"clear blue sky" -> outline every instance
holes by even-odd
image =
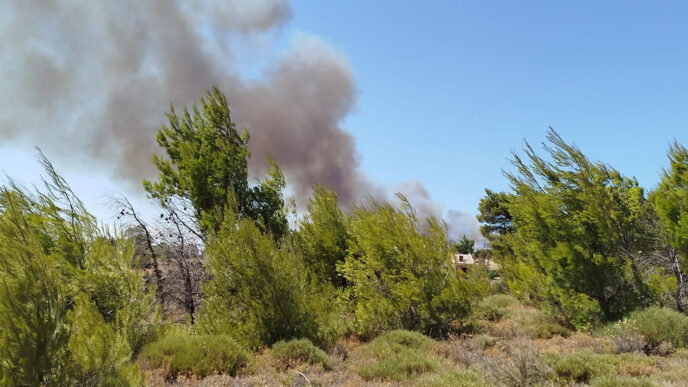
[[[675,138],[688,146],[688,3],[657,1],[435,1],[419,2],[352,0],[338,2],[293,0],[293,15],[279,43],[284,47],[294,35],[304,32],[320,36],[347,56],[354,71],[359,97],[356,109],[343,124],[355,137],[363,171],[375,180],[390,185],[419,178],[426,186],[433,198],[448,208],[474,213],[485,187],[500,190],[508,188],[500,170],[509,167],[509,152],[520,147],[524,138],[536,145],[543,140],[548,126],[553,126],[567,141],[575,143],[592,159],[607,162],[628,176],[635,176],[644,187],[653,189],[665,165],[667,145]],[[25,150],[12,150],[0,143],[0,169],[20,179],[40,171],[28,162],[33,156]],[[85,166],[62,167],[88,202],[94,202],[108,182],[103,178],[80,178]]]
[[[508,157],[512,149],[519,149],[524,137],[536,146],[543,140],[548,126],[552,126],[568,141],[576,143],[590,158],[607,162],[650,189],[657,183],[661,168],[666,165],[666,148],[674,138],[688,145],[688,2],[580,1],[434,1],[422,2],[370,1],[319,2],[300,0],[293,2],[294,18],[289,29],[313,32],[340,48],[351,60],[360,94],[357,111],[344,123],[356,139],[364,171],[390,184],[416,178],[423,180],[434,199],[448,207],[474,212],[484,188],[507,189],[501,170],[509,167]]]

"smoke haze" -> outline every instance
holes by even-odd
[[[0,3],[0,67],[3,81],[0,87],[0,140],[36,145],[55,157],[110,171],[113,177],[140,189],[141,179],[155,177],[150,155],[157,151],[154,141],[156,131],[164,121],[163,113],[171,103],[178,107],[189,106],[215,84],[228,95],[235,122],[250,131],[251,171],[254,176],[260,175],[268,156],[274,158],[284,172],[290,187],[299,198],[307,197],[314,182],[333,187],[345,206],[378,189],[361,174],[354,138],[340,126],[356,103],[357,94],[352,69],[344,55],[317,37],[302,34],[279,56],[267,54],[291,16],[291,8],[287,0],[201,0],[184,2],[167,0],[124,0],[109,2],[86,0],[10,0]],[[438,208],[419,181],[404,187],[420,214],[438,214]],[[247,57],[263,63],[261,75],[252,81],[240,76]]]

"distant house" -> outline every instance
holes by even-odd
[[[465,272],[467,272],[469,267],[475,264],[475,260],[472,254],[455,254],[454,257],[453,262],[456,269],[460,269]]]
[[[493,260],[489,259],[479,259],[476,263],[476,260],[472,254],[455,254],[453,258],[453,263],[455,268],[460,269],[465,272],[468,272],[469,268],[477,264],[482,264],[486,266],[488,270],[499,270],[500,266]]]

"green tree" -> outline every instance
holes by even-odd
[[[451,321],[466,316],[474,305],[487,291],[488,281],[479,269],[466,276],[452,265],[450,245],[447,241],[444,226],[434,219],[430,219],[424,232],[419,232],[416,214],[404,197],[400,195],[403,205],[399,210],[385,202],[372,201],[369,207],[356,207],[351,214],[351,224],[352,242],[345,263],[340,266],[340,271],[351,285],[347,288],[356,320],[357,328],[360,334],[371,336],[387,330],[400,328],[421,331],[438,336],[446,334]]]
[[[552,130],[547,134],[550,145],[546,146],[551,162],[537,155],[527,143],[524,149],[527,159],[523,159],[515,152],[513,162],[517,169],[517,173],[507,174],[514,190],[514,196],[509,199],[507,207],[513,228],[512,234],[504,235],[512,254],[506,261],[507,282],[512,290],[530,295],[564,311],[576,325],[580,326],[600,318],[614,319],[637,307],[654,302],[669,285],[665,277],[647,276],[637,266],[637,252],[648,251],[651,245],[646,227],[647,205],[643,190],[634,179],[629,179],[607,165],[589,161],[577,147],[566,144],[557,133]]]
[[[270,232],[277,240],[287,231],[287,224],[282,193],[285,184],[283,175],[273,162],[266,179],[257,185],[250,185],[248,181],[248,161],[250,153],[247,147],[249,139],[248,132],[238,133],[231,118],[227,98],[215,87],[199,100],[201,106],[195,105],[191,111],[185,109],[182,115],[177,115],[173,107],[167,115],[168,123],[160,129],[157,135],[157,143],[165,151],[166,157],[154,155],[153,162],[159,172],[159,182],[144,181],[144,187],[150,196],[158,200],[164,209],[173,209],[172,215],[191,229],[198,229],[198,236],[204,238],[209,232],[216,231],[224,219],[223,213],[230,193],[235,196],[239,216],[253,219],[263,232]],[[195,224],[190,224],[184,216],[184,210],[190,211]]]
[[[664,171],[661,181],[657,189],[649,196],[660,225],[660,233],[663,237],[665,243],[670,246],[669,257],[671,264],[671,269],[678,283],[676,295],[676,302],[678,309],[685,311],[683,304],[683,291],[685,284],[685,273],[688,266],[688,150],[675,141],[670,148],[668,153],[670,164],[670,169]]]
[[[227,334],[238,339],[245,345],[255,348],[262,344],[271,344],[281,340],[296,338],[307,338],[323,346],[330,345],[336,336],[333,326],[334,319],[331,286],[318,280],[304,263],[299,248],[289,236],[278,244],[269,236],[262,233],[251,220],[237,220],[232,210],[225,210],[225,219],[218,233],[211,237],[207,248],[208,262],[207,267],[212,279],[205,284],[204,289],[206,297],[199,313],[198,326],[201,331],[213,334]]]
[[[49,176],[42,192],[31,193],[11,182],[0,187],[0,360],[0,385],[142,385],[141,373],[129,361],[143,344],[154,337],[158,328],[153,295],[146,286],[140,272],[131,268],[133,245],[123,238],[114,238],[98,228],[95,220],[44,157],[43,163]]]
[[[512,218],[509,212],[509,203],[514,195],[503,192],[495,192],[485,188],[486,196],[480,200],[479,207],[479,214],[477,217],[478,221],[482,223],[480,230],[483,236],[490,239],[497,235],[504,235],[513,231]]]
[[[455,243],[454,247],[456,251],[457,252],[461,254],[473,254],[475,250],[474,249],[474,241],[469,239],[468,239],[466,235],[463,235],[459,242]]]
[[[337,286],[343,286],[345,281],[337,271],[337,265],[343,262],[348,253],[348,242],[350,238],[346,222],[346,218],[339,206],[336,193],[332,190],[315,184],[313,196],[308,202],[307,207],[308,212],[300,225],[296,238],[302,252],[305,264],[317,273],[319,277]]]

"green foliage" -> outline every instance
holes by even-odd
[[[205,335],[171,334],[153,343],[149,344],[142,349],[138,362],[156,368],[165,364],[168,371],[168,376],[176,376],[182,374],[204,377],[213,374],[222,373],[234,375],[247,365],[251,354],[233,339],[224,335]]]
[[[395,330],[384,333],[373,340],[367,347],[367,351],[378,357],[383,357],[389,354],[401,352],[408,350],[424,352],[428,352],[432,348],[434,341],[428,337],[420,333],[404,330]]]
[[[565,143],[553,130],[548,135],[549,144],[546,148],[552,161],[539,157],[528,144],[525,148],[526,161],[515,153],[513,163],[517,169],[516,173],[508,175],[514,191],[507,204],[514,231],[501,239],[509,246],[510,252],[505,261],[505,276],[511,289],[520,295],[543,301],[565,313],[576,327],[582,327],[601,318],[615,319],[639,306],[651,303],[660,296],[637,266],[634,253],[651,250],[651,242],[647,224],[648,208],[643,191],[635,180],[627,178],[609,166],[589,161],[578,148]]]
[[[654,387],[658,385],[649,380],[642,378],[637,378],[627,377],[615,375],[608,375],[604,376],[598,377],[591,381],[590,386],[595,387]]]
[[[668,235],[669,241],[672,247],[679,251],[684,259],[688,257],[688,150],[675,141],[669,150],[670,169],[664,171],[661,181],[657,189],[651,197],[653,201],[655,211]]]
[[[459,387],[488,386],[493,385],[481,374],[474,370],[460,370],[434,375],[421,379],[416,385],[420,387],[446,387],[450,386]]]
[[[337,265],[343,262],[347,255],[349,235],[344,214],[338,206],[336,194],[330,189],[315,184],[313,196],[307,204],[308,213],[301,223],[296,239],[303,254],[303,258],[306,265],[317,273],[319,277],[337,286],[343,285],[343,278],[337,273]]]
[[[424,373],[436,370],[441,364],[440,360],[432,354],[433,340],[419,333],[402,330],[393,330],[378,337],[369,344],[366,350],[375,357],[378,361],[365,364],[358,369],[358,374],[365,380],[386,380],[403,381],[417,376]]]
[[[649,308],[633,312],[627,318],[610,325],[603,330],[604,334],[611,335],[617,337],[633,335],[639,335],[642,339],[642,345],[644,350],[649,353],[654,352],[659,349],[660,345],[665,342],[670,343],[675,348],[683,348],[688,347],[688,317],[676,311],[670,309],[653,306]]]
[[[0,187],[0,359],[0,376],[10,384],[25,385],[101,385],[141,384],[142,380],[136,368],[128,364],[129,358],[147,341],[154,337],[159,327],[154,307],[154,296],[145,285],[141,273],[131,268],[133,248],[129,242],[98,229],[96,221],[44,157],[43,162],[49,177],[42,192],[31,193],[11,183]]]
[[[617,375],[617,362],[609,355],[601,355],[587,351],[583,351],[567,355],[561,356],[553,365],[553,369],[559,377],[568,382],[587,383],[594,377],[608,375]]]
[[[212,237],[206,251],[208,258],[207,267],[212,279],[206,283],[204,288],[206,297],[198,320],[199,328],[204,332],[217,334],[225,333],[237,338],[248,346],[253,347],[293,338],[307,338],[320,345],[326,346],[332,343],[338,334],[335,328],[337,316],[331,286],[319,282],[303,261],[301,253],[291,239],[284,239],[279,247],[270,236],[262,234],[252,221],[245,220],[238,221],[232,212],[227,209],[224,222],[218,233]]]
[[[509,312],[509,307],[520,305],[518,300],[511,296],[503,294],[495,294],[482,299],[476,307],[472,315],[475,318],[479,318],[486,319],[490,321],[498,321]]]
[[[474,249],[474,241],[467,238],[464,234],[461,239],[454,246],[455,249],[457,253],[464,254],[473,254],[475,250]]]
[[[467,275],[455,270],[451,261],[451,252],[442,226],[434,219],[429,220],[424,233],[419,232],[415,213],[402,196],[403,205],[399,210],[386,203],[371,201],[370,208],[360,207],[352,209],[351,220],[352,242],[347,259],[340,267],[340,271],[351,285],[348,289],[360,335],[371,336],[387,330],[399,328],[422,331],[435,335],[446,334],[450,322],[466,316],[482,296],[486,294],[489,286],[484,272],[476,269]]]
[[[272,346],[272,355],[279,364],[279,368],[286,369],[290,368],[301,363],[314,364],[321,364],[325,370],[331,370],[331,365],[330,360],[327,354],[317,347],[308,339],[294,339],[287,341],[279,341]]]
[[[268,173],[268,179],[252,187],[248,182],[248,159],[250,155],[247,145],[249,139],[247,131],[239,135],[231,118],[227,98],[215,87],[190,111],[186,109],[180,117],[172,107],[167,115],[168,124],[160,129],[157,136],[157,143],[165,152],[166,158],[154,154],[153,162],[160,174],[158,182],[143,181],[146,191],[164,207],[174,206],[178,201],[189,202],[198,226],[203,233],[216,232],[223,220],[223,212],[228,203],[228,197],[234,194],[238,213],[255,221],[262,231],[271,233],[277,240],[287,231],[287,224],[282,193],[284,178],[274,162]]]
[[[543,322],[536,325],[535,332],[535,337],[539,339],[550,339],[556,335],[566,338],[570,335],[570,331],[568,329],[557,323],[547,322]]]
[[[503,235],[513,232],[512,218],[509,212],[509,205],[510,201],[514,196],[503,192],[496,192],[486,189],[486,196],[480,200],[478,209],[480,214],[477,217],[478,221],[482,224],[480,230],[482,235],[489,239],[496,235]]]

